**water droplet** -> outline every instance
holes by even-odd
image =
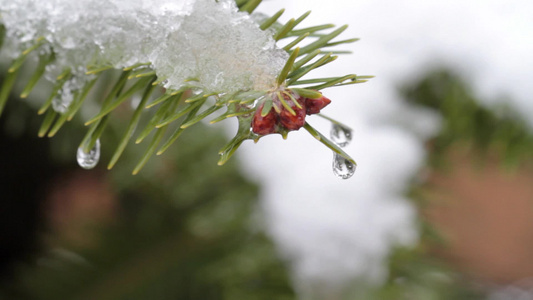
[[[94,168],[97,164],[99,160],[100,156],[100,142],[98,138],[93,148],[88,152],[90,153],[85,153],[82,147],[78,148],[77,153],[77,161],[80,166],[85,169],[90,169]]]
[[[331,140],[340,147],[344,147],[348,145],[351,142],[352,138],[352,131],[351,129],[337,124],[333,124],[330,134]]]
[[[351,177],[355,172],[356,168],[356,165],[351,162],[340,155],[336,153],[334,153],[333,163],[332,168],[333,166],[333,171],[336,176],[342,179],[347,179]]]

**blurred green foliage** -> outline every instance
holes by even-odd
[[[482,104],[464,79],[448,70],[438,70],[429,73],[418,82],[404,86],[401,90],[403,97],[409,102],[435,110],[443,117],[443,126],[439,134],[430,141],[430,163],[434,166],[442,167],[446,164],[442,160],[444,154],[452,144],[462,142],[472,146],[479,152],[479,161],[485,159],[490,150],[495,150],[508,166],[517,166],[521,163],[531,159],[533,144],[533,136],[530,132],[530,126],[518,114],[506,104],[508,99],[498,99],[497,104],[490,107]]]
[[[527,123],[501,101],[493,107],[486,106],[473,91],[467,81],[449,70],[442,69],[429,72],[418,81],[409,82],[400,88],[400,95],[409,103],[433,110],[442,117],[442,127],[438,133],[427,141],[428,150],[427,167],[434,170],[445,171],[452,166],[446,155],[452,148],[459,145],[469,147],[477,154],[473,163],[482,165],[485,160],[497,157],[508,167],[516,167],[531,160],[533,145],[533,138]],[[435,256],[435,249],[446,248],[447,242],[436,228],[420,215],[419,221],[421,233],[420,241],[414,248],[397,248],[389,259],[389,277],[384,286],[362,289],[356,284],[344,299],[409,300],[486,299],[485,291],[481,283],[477,283]],[[425,182],[414,180],[408,195],[421,211],[432,201],[421,190]]]
[[[58,238],[31,258],[17,261],[13,277],[0,283],[0,299],[282,299],[295,299],[286,268],[276,255],[273,245],[261,230],[260,221],[251,218],[257,209],[258,188],[239,171],[238,161],[233,160],[222,168],[216,165],[216,153],[225,140],[223,133],[201,125],[191,128],[181,137],[176,149],[151,162],[138,176],[130,175],[136,160],[144,150],[143,146],[130,146],[113,170],[102,177],[110,186],[118,207],[112,221],[100,224],[93,229],[97,237],[94,243],[82,245]],[[433,168],[447,165],[442,156],[456,143],[465,143],[485,154],[495,148],[510,166],[529,160],[533,139],[525,122],[509,109],[502,106],[491,109],[481,105],[467,84],[459,77],[448,71],[431,72],[418,82],[402,87],[402,94],[408,102],[436,110],[443,118],[443,129],[429,143],[430,150],[429,163]],[[389,261],[390,272],[386,283],[379,287],[369,287],[362,283],[354,282],[341,299],[417,300],[446,299],[483,299],[483,292],[474,287],[464,276],[432,257],[430,248],[442,246],[443,241],[429,224],[421,222],[422,236],[418,245],[410,249],[397,249]],[[73,168],[75,148],[72,138],[83,136],[83,125],[73,122],[50,140],[51,155],[42,161],[53,160],[67,171]],[[40,120],[33,115],[35,109],[18,103],[7,107],[1,129],[14,136],[37,132]],[[103,157],[108,159],[113,149],[106,148],[120,138],[126,127],[119,111],[110,124],[111,130],[102,137]],[[415,184],[409,194],[419,206],[424,204],[418,198]]]
[[[428,150],[427,167],[444,172],[452,166],[446,155],[452,148],[459,145],[469,147],[477,154],[472,162],[477,165],[482,165],[487,159],[491,159],[495,156],[503,162],[505,166],[513,168],[530,161],[533,147],[533,139],[528,124],[514,111],[505,104],[507,99],[503,99],[491,108],[485,105],[473,91],[468,82],[450,70],[442,69],[429,72],[418,81],[409,83],[400,88],[401,95],[409,103],[433,110],[442,117],[442,126],[439,132],[427,142]],[[434,250],[445,248],[447,242],[435,228],[424,218],[420,217],[421,236],[418,245],[411,249],[397,249],[390,259],[389,270],[389,279],[385,285],[371,293],[371,296],[359,299],[391,299],[422,300],[433,299],[437,300],[452,299],[486,299],[483,284],[474,282],[468,277],[434,256]],[[421,210],[432,201],[421,190],[424,186],[424,182],[414,180],[408,195]]]
[[[17,262],[12,277],[0,283],[0,299],[244,299],[295,299],[285,267],[278,258],[271,242],[261,230],[261,221],[251,218],[257,210],[258,187],[242,175],[235,160],[222,167],[217,166],[216,152],[225,139],[223,132],[202,125],[193,127],[183,137],[178,148],[160,158],[136,176],[130,175],[134,159],[127,159],[144,151],[143,147],[131,147],[112,172],[84,171],[73,165],[75,149],[65,142],[83,134],[82,127],[78,124],[58,134],[50,145],[52,153],[71,153],[55,162],[65,171],[96,172],[110,186],[117,208],[112,221],[96,225],[91,231],[96,233],[87,237],[92,242],[79,244],[54,236],[54,232],[41,228],[40,233],[52,241],[31,257]],[[34,122],[26,122],[27,116],[33,110],[20,103],[7,108],[2,130],[13,130],[22,123],[27,127],[19,130],[35,133]],[[111,126],[118,136],[123,125],[118,115]],[[104,158],[112,149],[106,148],[106,141],[117,137],[109,133],[102,142]],[[47,164],[51,157],[42,158]],[[42,195],[41,202],[47,198]]]

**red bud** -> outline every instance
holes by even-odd
[[[324,107],[331,103],[331,100],[326,97],[322,96],[321,98],[315,99],[305,98],[306,113],[309,115],[316,114],[320,112]]]
[[[265,104],[262,104],[256,111],[252,121],[252,131],[259,135],[265,135],[277,132],[276,131],[277,116],[272,108],[266,116],[261,116],[261,112]]]
[[[301,103],[302,108],[298,108],[291,100],[287,101],[287,102],[297,115],[290,114],[292,113],[283,106],[279,115],[280,123],[289,130],[297,130],[301,128],[301,127],[305,125],[305,119],[306,113],[305,104]]]

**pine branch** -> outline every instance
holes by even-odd
[[[115,165],[132,138],[140,144],[152,131],[156,132],[146,151],[132,173],[138,173],[154,153],[162,154],[174,143],[185,130],[223,108],[225,112],[210,121],[215,123],[235,116],[239,122],[239,129],[235,137],[220,150],[219,166],[224,164],[245,140],[250,139],[256,141],[268,134],[279,133],[286,139],[288,132],[304,127],[312,135],[345,159],[355,165],[355,161],[334,143],[328,140],[305,122],[305,116],[317,113],[331,101],[322,95],[322,89],[367,81],[372,76],[358,76],[354,74],[336,77],[300,79],[310,73],[336,60],[335,52],[323,50],[333,46],[354,42],[358,39],[334,40],[346,29],[346,25],[336,28],[330,24],[300,27],[310,12],[304,14],[296,19],[291,19],[283,25],[278,22],[285,10],[281,10],[269,18],[263,20],[259,26],[261,30],[273,33],[272,38],[276,41],[290,39],[283,49],[289,54],[289,58],[272,86],[263,90],[205,91],[197,78],[190,78],[178,88],[155,89],[159,86],[165,86],[166,78],[161,78],[151,62],[141,62],[122,68],[122,73],[114,84],[104,83],[108,92],[102,102],[98,113],[85,122],[88,130],[80,145],[81,150],[88,155],[98,142],[114,112],[126,101],[142,94],[140,101],[131,115],[129,123],[108,165],[109,170]],[[38,112],[46,115],[38,135],[52,137],[79,112],[92,90],[105,74],[112,72],[118,68],[104,62],[85,67],[87,79],[83,85],[74,90],[69,103],[61,103],[61,98],[67,94],[69,82],[73,79],[72,70],[67,68],[57,77],[54,88]],[[38,63],[19,97],[27,98],[42,76],[47,66],[55,62],[54,44],[43,38],[37,38],[11,63],[3,80],[0,91],[0,116],[16,81],[25,79],[19,77],[21,67],[28,68],[31,64],[26,63],[28,57],[37,56]],[[237,7],[244,12],[251,13],[260,5],[261,0],[236,0]],[[7,30],[0,22],[0,48],[4,40]],[[146,123],[145,127],[135,136],[138,123]],[[167,136],[166,131],[174,132]],[[165,140],[164,145],[158,145]]]

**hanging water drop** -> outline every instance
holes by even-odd
[[[100,142],[98,138],[94,146],[88,153],[84,152],[83,147],[78,148],[77,153],[77,161],[79,165],[80,166],[85,169],[90,169],[94,168],[97,164],[99,160],[100,156]]]
[[[333,166],[333,171],[336,176],[342,179],[347,179],[351,177],[355,172],[356,168],[356,165],[351,162],[347,159],[336,153],[334,153],[333,163],[332,168]]]
[[[333,124],[330,134],[331,140],[340,147],[344,147],[348,145],[351,142],[352,138],[352,131],[351,129],[341,125],[337,124]]]
[[[356,165],[336,152],[334,152],[332,168],[335,175],[342,179],[348,179],[354,174],[356,169]],[[340,147],[345,147],[351,142],[352,138],[352,130],[345,126],[335,123],[334,122],[332,128],[330,132],[330,137],[333,142]]]

